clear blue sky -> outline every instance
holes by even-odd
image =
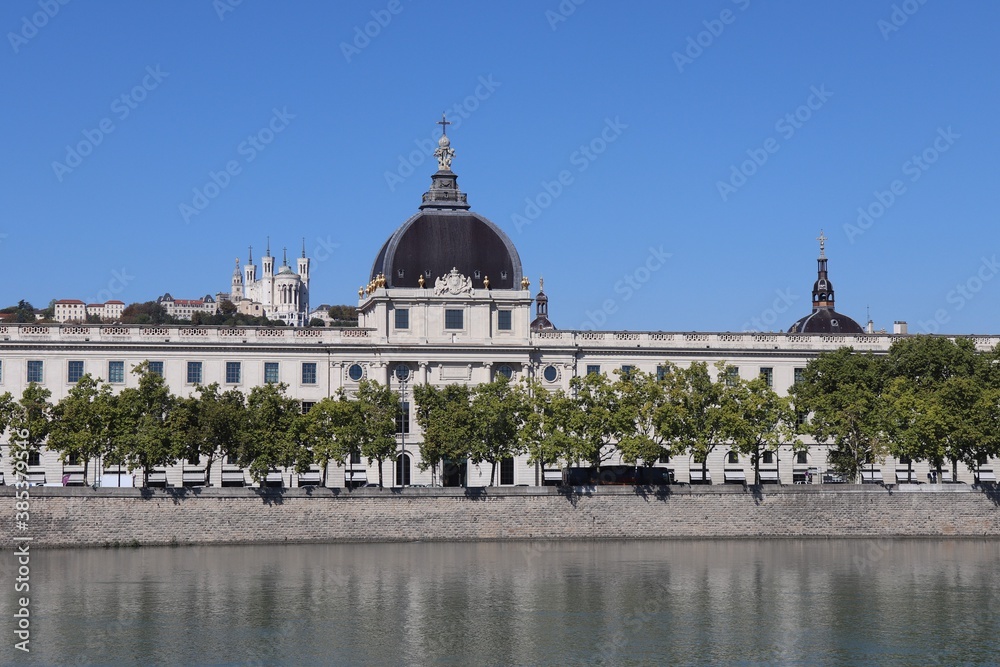
[[[474,208],[511,234],[534,290],[543,275],[552,319],[559,328],[702,330],[784,329],[808,311],[820,230],[825,228],[838,309],[864,323],[868,305],[878,328],[906,319],[913,330],[938,328],[949,333],[1000,333],[997,186],[1000,5],[994,2],[849,1],[820,3],[715,0],[700,2],[581,2],[543,0],[484,3],[450,1],[292,2],[186,0],[175,2],[9,0],[0,6],[3,33],[3,218],[0,251],[6,272],[0,303],[26,298],[40,307],[53,298],[149,300],[166,291],[183,299],[228,289],[235,256],[260,255],[269,234],[273,254],[299,255],[302,236],[314,260],[312,303],[354,303],[382,241],[417,208],[433,169],[416,144],[438,134],[440,113],[450,109],[456,173]],[[231,162],[237,173],[203,202],[194,196]],[[747,163],[745,182],[731,173],[754,156],[760,164]],[[880,214],[858,224],[859,207]],[[83,144],[79,161],[66,153]]]

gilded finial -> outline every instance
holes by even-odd
[[[359,298],[363,298],[364,296],[365,291],[363,286],[361,286],[360,288],[359,286],[358,294]]]
[[[525,290],[529,288],[530,286],[530,280],[525,276],[523,276],[521,282],[521,288]]]
[[[424,288],[425,283],[425,279],[423,275],[421,274],[418,279],[418,284],[420,288]]]
[[[483,281],[484,287],[487,291],[490,287],[490,282],[488,276],[485,276]]]

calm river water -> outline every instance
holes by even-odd
[[[2,599],[5,664],[348,665],[749,665],[758,664],[859,665],[998,664],[1000,656],[1000,540],[715,540],[677,541],[482,543],[204,547],[38,551],[31,554],[31,655],[12,649],[13,582]]]

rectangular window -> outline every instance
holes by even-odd
[[[802,465],[806,465],[808,462],[808,457],[807,452],[801,451],[796,453],[796,464]]]
[[[774,456],[773,452],[765,451],[762,455],[762,464],[774,464]]]
[[[0,361],[0,383],[2,383],[2,361]]]
[[[670,463],[670,457],[668,452],[665,450],[661,452],[661,453],[657,461],[662,464],[666,464]]]
[[[188,384],[201,384],[203,376],[202,373],[202,362],[190,361],[187,364],[187,378],[186,380]]]
[[[159,376],[163,378],[164,368],[164,363],[161,361],[149,361],[148,364],[149,372]]]
[[[301,413],[304,414],[308,413],[314,406],[316,402],[305,401],[301,401]]]
[[[600,365],[586,365],[586,375],[594,374],[598,375],[601,373],[601,369]]]
[[[504,331],[508,331],[512,330],[512,311],[508,310],[498,310],[498,330]]]
[[[500,460],[500,485],[514,485],[515,482],[514,477],[514,459],[509,457]]]
[[[667,366],[658,365],[656,371],[656,377],[658,382],[662,382],[665,378],[667,373]]]
[[[68,370],[67,379],[69,383],[74,384],[78,382],[82,377],[84,373],[84,361],[68,361]]]
[[[725,381],[727,386],[735,386],[739,379],[739,372],[738,368],[734,367],[727,367],[725,375]]]
[[[350,465],[361,465],[361,457],[360,452],[356,451],[352,451],[350,455]]]
[[[317,380],[317,364],[314,362],[303,362],[302,367],[301,380],[302,384],[316,384]]]
[[[80,454],[73,452],[70,453],[66,463],[67,466],[80,466]]]
[[[445,329],[450,330],[459,330],[463,329],[463,310],[457,309],[445,309]]]
[[[27,383],[43,383],[43,362],[40,360],[29,360],[27,363]]]
[[[278,362],[265,362],[264,367],[264,382],[268,384],[277,384],[279,381],[279,367]]]
[[[120,384],[124,383],[124,361],[108,361],[108,382],[114,384]]]
[[[805,368],[794,368],[794,383],[797,384],[803,380]]]
[[[28,453],[27,461],[27,465],[31,467],[36,467],[40,466],[40,453],[36,450]]]
[[[395,308],[395,328],[403,330],[409,329],[409,309]]]
[[[241,382],[241,362],[226,362],[225,381],[229,384],[237,384]]]
[[[773,387],[773,367],[760,367],[760,375],[765,381],[768,387]]]
[[[630,365],[621,365],[621,377],[626,378],[630,377],[634,370],[634,366]]]
[[[408,401],[403,401],[400,408],[397,408],[396,423],[396,433],[409,434],[410,432],[410,421],[409,417],[410,409],[410,405]]]

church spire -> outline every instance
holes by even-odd
[[[247,249],[249,250],[248,255],[248,264],[251,265],[253,264],[252,251],[252,245]]]
[[[467,202],[466,194],[459,190],[457,184],[457,176],[451,169],[452,162],[456,154],[446,133],[447,127],[451,122],[447,120],[446,114],[442,113],[442,119],[436,123],[442,125],[442,134],[438,142],[438,148],[433,152],[438,162],[439,170],[432,177],[432,182],[430,190],[424,194],[420,209],[454,210],[459,209],[466,210],[470,208]]]
[[[302,252],[301,256],[302,258],[306,258],[306,250],[305,237],[302,237]]]

